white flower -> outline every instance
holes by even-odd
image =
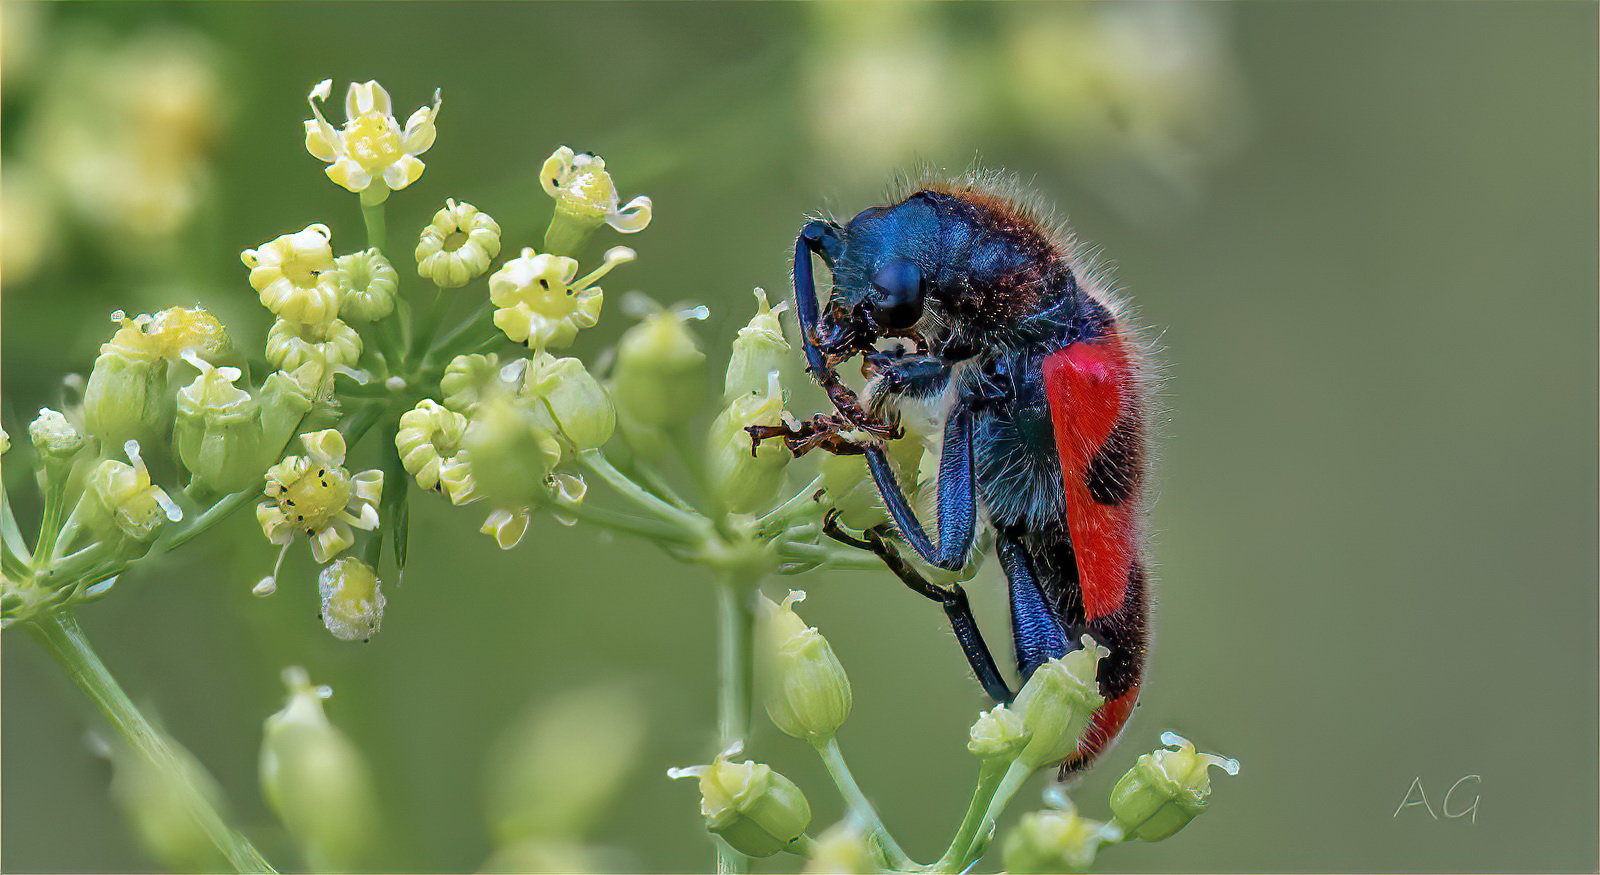
[[[390,96],[376,80],[350,84],[346,99],[346,121],[342,128],[335,129],[322,114],[319,102],[331,96],[332,80],[324,80],[313,88],[308,98],[314,118],[304,121],[307,151],[329,164],[326,173],[331,180],[350,191],[362,195],[363,203],[378,204],[387,199],[390,191],[403,189],[421,176],[425,165],[416,156],[431,148],[436,135],[435,121],[442,102],[440,93],[436,91],[432,107],[420,107],[409,117],[403,131],[393,115]]]

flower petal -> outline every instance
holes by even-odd
[[[421,176],[424,168],[424,163],[411,155],[403,155],[383,170],[384,183],[392,190],[401,190],[413,182]]]
[[[348,157],[341,157],[326,169],[326,173],[331,180],[350,191],[359,193],[367,189],[371,184],[371,175],[355,161]]]
[[[645,229],[652,219],[652,203],[649,197],[641,195],[633,199],[624,207],[608,214],[605,222],[620,233],[636,233]]]
[[[354,538],[348,526],[341,522],[335,521],[319,532],[311,541],[311,551],[316,562],[324,564],[354,543]]]
[[[542,165],[540,176],[540,183],[545,192],[552,197],[557,197],[572,170],[574,158],[574,150],[562,145]]]
[[[341,139],[338,134],[330,129],[325,130],[323,125],[316,119],[308,119],[304,121],[305,137],[305,146],[308,152],[317,158],[326,162],[332,162],[337,158],[338,150],[333,141]]]
[[[436,135],[436,126],[434,120],[434,109],[427,107],[423,107],[416,110],[408,119],[401,140],[401,147],[405,152],[414,155],[426,152],[434,143]]]

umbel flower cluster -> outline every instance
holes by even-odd
[[[825,536],[824,514],[861,530],[889,522],[859,456],[796,460],[777,443],[752,444],[749,429],[794,421],[787,409],[795,353],[778,307],[756,288],[754,313],[731,341],[719,380],[694,326],[710,313],[692,302],[665,306],[633,291],[620,304],[633,320],[597,367],[564,352],[612,311],[601,283],[638,256],[626,245],[591,254],[594,235],[642,233],[655,215],[648,196],[623,201],[604,159],[563,147],[530,166],[526,197],[549,198],[550,222],[537,246],[506,240],[493,216],[466,200],[449,198],[403,243],[390,243],[388,209],[427,169],[421,157],[436,145],[442,94],[399,123],[389,94],[375,80],[350,84],[341,125],[323,112],[334,86],[327,80],[311,88],[304,146],[333,183],[353,194],[365,236],[353,241],[335,216],[312,216],[241,252],[236,292],[253,296],[272,316],[265,338],[237,338],[203,307],[177,306],[133,318],[119,311],[87,377],[66,379],[60,405],[43,409],[27,428],[42,510],[31,538],[0,494],[1,623],[27,627],[101,708],[122,738],[108,749],[127,779],[124,801],[148,850],[174,867],[272,871],[247,838],[225,822],[214,786],[186,752],[140,714],[95,655],[74,619],[76,607],[107,595],[118,578],[251,506],[263,540],[279,548],[272,572],[237,589],[316,601],[323,626],[339,640],[368,641],[405,599],[384,586],[407,566],[411,501],[467,508],[497,548],[516,548],[537,515],[641,538],[711,573],[718,607],[717,758],[671,774],[699,779],[702,812],[723,872],[747,871],[753,857],[799,853],[814,871],[967,871],[990,847],[999,817],[1028,781],[1074,751],[1100,703],[1095,667],[1106,651],[1092,641],[1036,670],[1015,701],[978,715],[967,746],[980,763],[971,806],[939,861],[919,865],[893,839],[847,766],[837,738],[854,705],[850,683],[828,640],[794,613],[799,591],[776,604],[759,593],[767,578],[825,569],[881,569],[878,559]],[[262,789],[308,871],[345,871],[367,865],[380,828],[363,753],[323,713],[327,691],[290,669],[288,706],[267,720],[261,759]],[[1209,766],[1238,767],[1166,735],[1172,749],[1143,756],[1116,787],[1105,823],[1081,818],[1065,801],[1025,819],[1003,841],[1011,871],[1084,871],[1103,845],[1169,837],[1207,806]],[[752,690],[760,687],[772,723],[819,754],[850,814],[813,838],[806,792],[765,764],[738,759],[751,732]],[[574,828],[558,843],[521,815],[509,817],[495,860],[596,860]],[[939,453],[911,432],[888,447],[901,479],[927,500]],[[314,575],[287,563],[296,550],[309,557]],[[928,577],[948,585],[962,576],[925,568]]]

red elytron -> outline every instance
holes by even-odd
[[[816,220],[804,227],[796,246],[794,280],[809,369],[837,409],[797,428],[754,429],[756,439],[783,437],[797,453],[813,448],[863,453],[895,525],[853,536],[831,525],[833,536],[878,553],[910,587],[942,605],[980,683],[999,702],[1012,697],[979,631],[960,586],[933,586],[904,561],[891,539],[902,541],[928,563],[955,570],[970,560],[981,513],[1008,579],[1016,669],[1024,680],[1042,663],[1079,647],[1084,633],[1109,650],[1097,672],[1105,700],[1078,751],[1062,764],[1063,775],[1087,765],[1115,739],[1136,705],[1146,655],[1149,598],[1143,557],[1148,406],[1146,352],[1118,302],[1086,262],[1070,234],[1046,221],[1044,213],[975,180],[958,184],[926,183],[890,205],[867,209],[843,225]],[[931,412],[942,433],[934,535],[930,536],[908,502],[883,449],[902,411],[913,407]],[[835,368],[858,355],[869,382],[859,396],[842,382]],[[824,308],[814,288],[811,255],[819,256],[831,272],[833,288]],[[849,429],[864,429],[872,439],[852,443],[839,435]]]

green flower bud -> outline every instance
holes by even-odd
[[[579,451],[598,448],[609,440],[615,429],[615,410],[608,393],[577,358],[558,358],[547,353],[538,351],[529,361],[521,389],[522,396],[527,400],[542,403],[562,435]]]
[[[701,796],[701,810],[709,830],[723,838],[734,850],[752,857],[770,856],[784,849],[805,833],[811,817],[810,806],[798,786],[766,765],[753,762],[732,763],[727,760],[736,750],[717,755],[712,764],[668,771],[671,778],[698,777]]]
[[[70,462],[86,445],[88,439],[59,412],[43,407],[36,418],[29,426],[29,436],[40,458],[47,464],[61,464]]]
[[[864,530],[891,520],[869,473],[864,456],[824,454],[820,465],[824,489],[829,503],[840,512],[840,519],[847,527]],[[914,483],[923,450],[920,438],[909,434],[903,439],[888,442],[889,457],[902,483]]]
[[[807,626],[793,610],[793,605],[805,598],[805,592],[791,591],[780,605],[762,596],[760,609],[765,707],[774,724],[786,734],[818,744],[834,736],[852,708],[852,690],[847,675],[828,642],[814,627]]]
[[[440,381],[440,385],[444,405],[451,410],[464,414],[471,414],[476,408],[481,395],[491,387],[503,384],[500,375],[502,367],[497,354],[489,353],[456,356],[448,365]]]
[[[551,429],[530,407],[508,392],[495,392],[480,401],[465,434],[465,442],[472,475],[480,493],[494,506],[500,508],[522,508],[531,505],[537,497],[544,495],[546,479],[562,457],[562,449]]]
[[[293,372],[307,363],[317,363],[324,374],[352,368],[357,364],[363,349],[362,341],[356,331],[339,318],[317,323],[301,323],[278,319],[268,333],[265,350],[266,358],[276,369]]]
[[[791,349],[784,336],[778,315],[786,306],[786,302],[775,308],[770,305],[763,289],[757,288],[754,292],[758,302],[758,310],[747,326],[741,329],[733,343],[731,356],[725,377],[724,405],[730,403],[737,398],[750,393],[759,393],[767,388],[769,373],[779,369]]]
[[[881,871],[876,861],[866,833],[854,819],[846,819],[832,826],[816,837],[811,846],[809,855],[802,872],[808,875],[867,875]]]
[[[340,318],[348,322],[372,322],[388,316],[394,309],[398,285],[397,272],[377,248],[370,249],[335,258],[337,284],[344,297],[339,312]]]
[[[1046,661],[1035,670],[1010,707],[1022,714],[1024,725],[1031,737],[1017,759],[1034,769],[1059,762],[1075,751],[1095,709],[1104,703],[1097,684],[1097,663],[1110,652],[1085,634],[1080,649],[1072,651],[1060,658]]]
[[[999,705],[989,711],[982,713],[970,729],[968,747],[969,751],[980,758],[1010,760],[1015,759],[1027,745],[1031,738],[1031,733],[1026,726],[1021,713],[1005,705]]]
[[[1130,839],[1157,841],[1174,834],[1205,809],[1211,789],[1208,771],[1209,767],[1218,767],[1230,775],[1238,775],[1239,761],[1212,754],[1198,753],[1192,743],[1171,731],[1162,733],[1161,741],[1175,750],[1159,750],[1141,756],[1113,788],[1110,804],[1116,823]]]
[[[610,810],[633,772],[647,735],[644,715],[636,697],[619,686],[583,689],[564,694],[531,710],[510,727],[493,750],[487,785],[487,809],[497,843],[504,845],[530,838],[573,839],[585,835]]]
[[[195,382],[178,392],[175,430],[180,458],[197,483],[220,494],[235,492],[257,483],[279,448],[264,449],[260,404],[232,383],[242,375],[239,370],[231,367],[215,368],[190,351],[184,358],[201,371]]]
[[[101,461],[89,476],[84,501],[85,523],[102,537],[124,537],[139,542],[148,542],[164,522],[182,520],[182,511],[160,487],[153,485],[147,468],[141,459],[138,441],[129,440],[123,448],[132,465],[109,459]]]
[[[311,871],[350,871],[359,869],[374,836],[376,820],[370,777],[359,751],[347,736],[328,721],[321,702],[332,693],[327,687],[312,687],[304,668],[295,667],[285,670],[283,678],[291,693],[285,708],[267,718],[259,763],[261,785],[266,799],[304,855]]]
[[[698,410],[702,396],[702,374],[706,359],[687,323],[692,319],[705,319],[710,313],[703,307],[686,310],[658,310],[625,332],[619,342],[613,375],[612,394],[620,419],[638,448],[648,450],[659,443],[659,432],[683,422]]]
[[[1009,832],[1002,848],[1005,870],[1016,875],[1031,875],[1037,873],[1088,873],[1102,844],[1119,841],[1122,831],[1114,825],[1081,818],[1075,812],[1048,810],[1028,813],[1022,817],[1017,826]]]
[[[166,346],[158,337],[145,331],[152,319],[146,315],[130,321],[121,310],[111,316],[122,326],[107,343],[103,344],[89,377],[84,397],[84,417],[89,432],[100,439],[104,448],[120,446],[130,439],[148,441],[160,438],[172,417],[171,399],[168,392],[168,365],[165,355]]]
[[[620,233],[636,233],[648,226],[652,215],[652,203],[649,197],[637,196],[623,208],[613,181],[601,157],[591,154],[576,154],[568,147],[562,146],[547,159],[540,171],[541,186],[555,201],[555,212],[545,236],[545,249],[571,257],[577,254],[594,230],[607,223]]]
[[[368,640],[379,631],[386,602],[375,569],[359,559],[348,557],[334,561],[319,574],[319,590],[321,594],[321,618],[328,631],[341,640]]]
[[[493,258],[499,253],[501,246],[501,229],[497,222],[468,203],[458,203],[451,198],[421,232],[415,254],[419,274],[443,288],[458,288],[487,271]]]
[[[213,807],[221,809],[223,803],[219,789],[213,779],[187,751],[176,747],[177,756],[168,763],[170,769],[156,767],[147,757],[118,742],[110,751],[113,767],[111,794],[125,814],[141,847],[155,860],[175,871],[190,872],[211,872],[226,871],[228,864],[194,814],[191,805],[196,796]]]
[[[755,425],[776,426],[783,422],[783,393],[777,371],[769,372],[765,394],[749,393],[734,399],[714,422],[709,433],[707,475],[713,496],[728,513],[752,513],[771,505],[778,496],[786,469],[793,456],[779,441],[766,441],[754,445],[747,428]]]
[[[454,505],[462,505],[476,500],[476,481],[472,476],[470,462],[463,445],[469,421],[465,416],[450,410],[430,399],[425,399],[401,416],[395,439],[403,467],[416,478],[420,487],[446,494]]]

